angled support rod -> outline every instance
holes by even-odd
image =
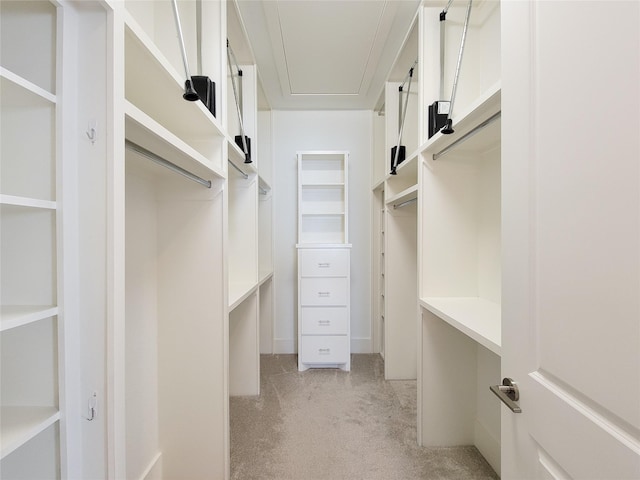
[[[177,2],[177,0],[173,0],[172,3],[175,21],[180,43],[182,58],[186,77],[183,98],[189,101],[195,101],[199,99],[199,96],[193,87],[192,80],[189,70],[183,34],[179,17]]]
[[[234,79],[232,64],[232,59],[238,73],[238,77],[241,83],[242,72],[239,67],[230,45],[228,38],[227,40],[227,54],[228,64],[232,86],[240,128],[243,147],[243,152],[245,155],[245,163],[251,163],[243,122],[243,118],[241,108],[241,99],[238,93],[238,88]]]
[[[466,12],[460,47],[453,83],[451,98],[449,107],[449,111],[445,125],[441,131],[444,134],[450,134],[454,132],[452,125],[452,121],[451,117],[453,110],[456,97],[457,88],[460,72],[466,39],[468,28],[472,5],[472,0],[469,0]],[[448,8],[450,4],[446,6]]]
[[[176,173],[190,180],[200,184],[207,188],[211,188],[212,182],[204,179],[161,157],[150,151],[130,141],[125,139],[125,148],[135,152],[147,159]]]
[[[408,108],[408,103],[411,84],[414,68],[417,63],[417,59],[410,69],[408,75],[408,81],[407,90],[405,98],[404,107],[400,112],[400,116],[401,120],[399,131],[398,140],[395,153],[393,162],[390,174],[395,176],[398,162],[400,147],[402,141],[402,137]],[[403,90],[404,82],[399,88],[399,104]]]

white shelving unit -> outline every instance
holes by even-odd
[[[66,436],[60,433],[68,424],[61,425],[62,412],[66,412],[65,398],[70,382],[66,382],[65,341],[67,334],[65,320],[71,322],[72,317],[63,317],[64,289],[71,272],[65,272],[64,258],[66,234],[61,196],[64,177],[62,151],[63,129],[60,96],[61,89],[62,9],[52,2],[0,2],[0,133],[0,167],[2,171],[0,182],[0,261],[2,268],[0,310],[0,418],[0,469],[4,477],[12,478],[24,473],[41,478],[61,478],[68,472]]]
[[[214,116],[201,101],[187,102],[182,98],[184,81],[178,41],[166,31],[176,29],[170,2],[130,2],[113,5],[115,44],[113,73],[115,166],[116,173],[110,186],[108,211],[114,211],[113,243],[122,247],[112,250],[116,288],[109,304],[114,311],[110,366],[114,369],[113,391],[118,392],[112,400],[115,410],[113,455],[115,476],[125,478],[227,477],[229,468],[228,371],[228,271],[225,263],[227,202],[226,192],[228,144],[224,122]],[[224,44],[218,33],[224,32],[225,3],[206,3],[198,15],[194,2],[178,2],[192,72],[201,70],[215,81],[218,96],[225,85],[222,79]],[[202,179],[197,183],[158,163],[159,158]],[[198,59],[196,32],[201,27],[202,62]],[[118,76],[123,74],[124,96],[118,97]]]
[[[350,246],[348,239],[348,166],[349,152],[343,151],[297,151],[298,167],[298,366],[300,372],[309,368],[339,368],[350,371]]]
[[[226,94],[226,117],[228,149],[228,245],[229,283],[229,387],[230,395],[260,395],[260,363],[261,343],[271,343],[270,339],[264,339],[263,323],[268,326],[272,321],[273,298],[272,281],[273,272],[271,247],[272,221],[270,176],[271,162],[270,141],[270,115],[259,118],[258,111],[260,88],[255,61],[235,2],[229,1],[227,5],[227,35],[233,52],[232,61],[237,60],[241,75],[237,72],[236,65],[232,65],[233,80],[228,67],[225,72],[227,85]],[[242,134],[241,123],[245,134],[250,140],[250,164],[245,155],[234,139]],[[231,81],[236,83],[236,91],[240,104],[241,122],[238,116],[238,109]]]
[[[420,17],[416,16],[399,52],[379,103],[384,106],[384,126],[379,125],[385,140],[383,145],[377,145],[376,161],[383,164],[374,166],[373,207],[375,217],[381,215],[373,234],[381,238],[375,246],[375,261],[380,263],[378,275],[379,280],[374,287],[374,298],[379,299],[379,304],[374,307],[378,312],[377,330],[381,331],[379,347],[385,358],[385,379],[416,379],[416,353],[417,275],[413,274],[417,260],[417,242],[418,150],[420,139],[421,109],[420,105],[422,76],[419,66]],[[397,146],[403,112],[404,120],[401,144],[405,151],[405,158],[396,167],[392,175],[393,148]]]
[[[420,146],[418,163],[420,215],[419,222],[419,302],[420,306],[418,366],[418,437],[420,445],[475,445],[496,471],[500,473],[500,409],[486,386],[499,381],[501,346],[501,215],[500,28],[500,5],[498,1],[489,1],[478,5],[473,11],[466,44],[460,83],[452,117],[454,134],[437,133]],[[462,7],[452,7],[446,16],[445,91],[450,89],[464,11]],[[456,378],[461,385],[472,386],[464,395],[433,388],[443,378]],[[427,24],[437,22],[441,10],[424,6],[421,14]],[[432,75],[423,87],[432,98],[424,100],[432,104],[439,86]],[[437,43],[429,42],[425,35],[424,57],[440,58]]]

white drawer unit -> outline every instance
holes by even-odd
[[[349,338],[347,335],[302,335],[299,356],[300,362],[308,367],[327,365],[335,365],[348,364],[350,355]]]
[[[349,330],[349,313],[347,307],[301,307],[301,320],[300,322],[302,335],[347,335]]]
[[[299,298],[301,306],[344,306],[348,305],[349,281],[348,277],[342,277],[336,278],[332,277],[326,278],[319,277],[307,278],[300,278]]]
[[[350,252],[351,246],[348,242],[348,165],[349,151],[304,151],[297,152],[298,170],[298,369],[302,371],[312,368],[339,368],[346,371],[350,371]]]
[[[344,249],[304,249],[300,251],[299,262],[300,260],[299,269],[302,277],[328,277],[332,276],[339,277],[346,277],[349,272],[349,251]]]

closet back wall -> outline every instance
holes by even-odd
[[[297,273],[296,256],[297,230],[297,173],[296,152],[302,150],[346,150],[350,152],[349,167],[349,241],[352,245],[351,258],[351,353],[372,353],[372,341],[370,287],[370,186],[372,131],[372,111],[273,111],[273,120],[274,250],[275,311],[274,320],[274,353],[296,353],[297,297]]]

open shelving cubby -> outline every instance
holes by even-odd
[[[124,69],[124,98],[117,99],[124,129],[123,177],[116,177],[113,195],[124,207],[116,219],[123,234],[123,250],[126,254],[117,257],[123,290],[121,317],[116,319],[116,328],[122,328],[123,345],[115,345],[116,364],[123,362],[116,384],[122,386],[125,394],[115,400],[124,406],[115,422],[124,432],[116,437],[116,450],[126,452],[126,462],[116,463],[116,470],[128,478],[154,478],[224,476],[228,468],[227,341],[227,278],[224,266],[226,202],[226,134],[220,121],[199,101],[184,101],[184,76],[178,41],[167,30],[176,31],[170,2],[126,2],[122,14],[123,50],[115,53],[122,58]],[[210,68],[221,62],[223,47],[212,40],[218,27],[202,31],[202,58],[208,59],[208,65],[200,65],[196,54],[198,22],[213,25],[220,20],[220,4],[208,1],[199,13],[195,2],[178,2],[185,40],[192,75],[203,69],[219,85],[220,68]],[[205,365],[206,373],[202,375],[184,374]]]
[[[224,61],[225,90],[223,106],[224,123],[226,130],[228,170],[227,189],[227,223],[229,338],[229,396],[256,395],[260,394],[260,364],[259,349],[261,292],[260,283],[259,246],[260,213],[259,196],[260,188],[258,142],[257,100],[258,84],[257,68],[240,19],[236,2],[228,0],[226,4],[226,37]],[[249,157],[245,155],[243,148],[236,143],[236,138],[241,139],[242,131],[248,139],[247,145]]]
[[[500,90],[497,84],[488,92],[463,116],[455,117],[455,134],[447,136],[437,133],[423,150],[424,161],[422,167],[423,196],[422,201],[424,219],[422,236],[423,256],[420,300],[423,307],[473,337],[495,353],[500,354],[500,127]],[[455,146],[450,147],[478,125],[492,117],[496,119],[482,130]]]
[[[495,470],[500,473],[500,407],[485,386],[499,381],[501,359],[501,150],[500,21],[500,1],[489,0],[475,5],[472,11],[456,98],[451,116],[454,133],[446,135],[440,132],[427,139],[426,124],[423,144],[419,148],[419,244],[418,289],[420,310],[418,398],[418,442],[425,446],[475,445]],[[444,91],[447,97],[451,90],[466,8],[461,4],[452,6],[446,17]],[[472,386],[462,395],[433,388],[434,383],[445,377],[455,377],[461,385]],[[440,43],[425,35],[423,49],[432,66],[438,65]],[[425,103],[431,103],[437,99],[439,82],[431,75],[425,86]],[[426,25],[438,25],[440,9],[426,5],[421,12]]]
[[[67,468],[64,459],[66,444],[60,433],[65,396],[65,326],[60,317],[64,279],[63,265],[64,237],[62,230],[60,193],[63,179],[60,149],[62,131],[60,108],[61,31],[60,10],[54,2],[0,2],[0,171],[0,263],[2,267],[0,310],[0,446],[0,467],[3,477],[60,478]]]
[[[348,226],[346,206],[348,201],[346,186],[346,167],[345,156],[343,152],[304,152],[299,155],[300,180],[299,187],[299,212],[298,233],[299,243],[308,244],[342,244],[347,242],[348,236]]]
[[[377,296],[379,300],[381,335],[380,345],[385,355],[385,379],[416,379],[416,344],[415,339],[417,307],[417,275],[410,273],[416,271],[417,257],[417,234],[418,154],[420,123],[421,74],[418,62],[419,56],[420,18],[416,15],[396,59],[384,90],[385,142],[383,154],[376,157],[383,161],[385,175],[382,190],[381,216],[377,234],[381,236],[377,246],[380,266]],[[405,150],[404,159],[398,157],[399,162],[393,169],[394,151],[398,144],[400,130],[402,134],[400,145]]]

